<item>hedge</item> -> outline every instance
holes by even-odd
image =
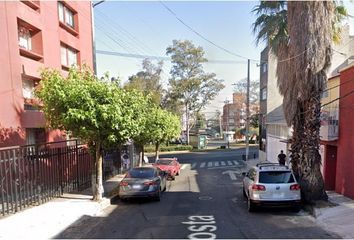
[[[163,145],[164,146],[160,146],[160,152],[178,151],[182,151],[191,150],[193,149],[193,146],[189,145],[171,145],[167,146]],[[144,152],[151,153],[151,152],[155,152],[155,146],[153,145],[148,145],[144,147]]]

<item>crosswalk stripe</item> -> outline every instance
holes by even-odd
[[[228,161],[228,165],[233,165],[231,161]]]
[[[219,166],[219,162],[214,162],[214,164],[217,168]]]
[[[223,161],[221,161],[221,165],[224,166],[227,164]]]
[[[202,162],[200,166],[200,168],[204,168],[206,164],[205,162]]]
[[[212,167],[213,163],[212,162],[208,162],[208,167]]]
[[[234,165],[239,165],[239,164],[236,160],[232,161],[236,164]]]

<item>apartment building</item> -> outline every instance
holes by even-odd
[[[40,81],[40,70],[44,68],[54,68],[60,70],[63,74],[67,74],[69,67],[74,64],[79,65],[86,64],[92,68],[92,44],[91,1],[83,1],[67,2],[61,1],[0,1],[0,28],[2,32],[0,36],[0,118],[0,147],[28,144],[65,139],[65,134],[59,131],[46,128],[46,123],[43,113],[34,106],[34,89]]]
[[[260,127],[261,139],[259,154],[261,160],[265,160],[277,162],[277,156],[282,149],[286,155],[289,156],[290,142],[292,135],[292,130],[286,123],[282,104],[283,98],[279,92],[277,84],[277,77],[276,73],[277,59],[273,52],[267,47],[261,52],[260,87],[261,85],[260,102],[260,111],[262,115]],[[327,75],[331,78],[338,75],[339,71],[350,64],[354,55],[354,37],[349,35],[349,25],[346,25],[343,29],[341,39],[341,43],[333,46],[334,52],[333,50],[332,62]]]

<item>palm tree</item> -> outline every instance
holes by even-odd
[[[315,200],[324,200],[328,198],[324,189],[324,183],[320,169],[321,163],[321,158],[318,150],[320,141],[319,133],[320,125],[320,95],[327,79],[326,72],[331,62],[332,49],[331,45],[333,41],[339,41],[340,27],[339,23],[347,13],[342,6],[337,6],[331,1],[308,1],[270,2],[262,1],[254,10],[258,16],[254,26],[254,31],[257,35],[257,43],[262,40],[266,40],[269,46],[278,58],[277,71],[279,92],[283,95],[283,105],[285,117],[288,125],[293,127],[293,131],[291,155],[293,169],[301,184],[303,196],[306,202],[311,202]]]

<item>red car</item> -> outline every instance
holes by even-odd
[[[152,165],[168,173],[169,177],[173,180],[174,180],[176,175],[177,177],[180,173],[181,168],[180,164],[177,159],[178,158],[160,158]]]

